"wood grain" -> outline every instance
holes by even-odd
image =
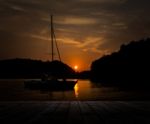
[[[120,124],[135,124],[139,123],[144,124],[150,124],[150,101],[53,101],[39,102],[41,101],[34,102],[30,101],[26,102],[22,101],[14,102],[0,102],[0,124],[16,123],[25,124],[32,124],[36,123],[41,124],[55,123],[68,124],[76,124],[80,123],[85,124],[113,124],[111,123]]]

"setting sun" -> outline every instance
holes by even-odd
[[[74,69],[77,70],[78,68],[77,64],[76,66],[75,64]]]

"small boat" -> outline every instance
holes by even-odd
[[[43,74],[43,78],[40,80],[32,80],[26,81],[24,82],[25,88],[32,89],[50,90],[73,90],[75,85],[76,84],[78,80],[76,79],[66,79],[64,78],[60,79],[55,77],[55,79],[51,74],[51,79],[48,75],[47,77],[47,74]],[[57,43],[55,36],[53,25],[53,17],[51,14],[51,44],[52,54],[51,52],[52,59],[52,63],[54,60],[54,45],[56,45],[57,51],[59,57],[59,61],[61,61],[60,53],[58,48]]]
[[[24,82],[25,86],[26,89],[39,90],[50,90],[50,91],[52,90],[57,91],[62,90],[60,91],[65,90],[73,90],[75,85],[76,84],[78,80],[76,79],[64,79],[66,80],[62,79],[49,79],[45,80],[34,80],[26,81]]]

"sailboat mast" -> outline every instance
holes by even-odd
[[[53,51],[54,47],[53,49],[54,40],[53,33],[54,35],[53,26],[53,15],[51,15],[51,46],[52,54],[51,52],[52,56],[52,62],[54,59],[54,49]]]
[[[52,57],[52,62],[54,59],[54,45],[56,45],[56,47],[59,59],[61,61],[60,53],[58,47],[55,35],[53,23],[53,15],[51,15],[51,47],[52,53],[51,51]]]

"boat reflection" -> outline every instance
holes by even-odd
[[[32,88],[26,89],[24,86],[24,81],[25,81],[29,79],[10,80],[6,79],[8,80],[0,80],[0,100],[8,100],[6,101],[15,100],[21,101],[28,100],[46,100],[44,101],[51,100],[94,100],[108,100],[125,99],[129,99],[134,98],[134,99],[139,97],[146,98],[150,98],[149,92],[147,90],[146,92],[148,93],[136,91],[124,91],[115,87],[107,87],[95,84],[88,80],[78,80],[78,81],[72,90],[62,90],[36,89]]]

